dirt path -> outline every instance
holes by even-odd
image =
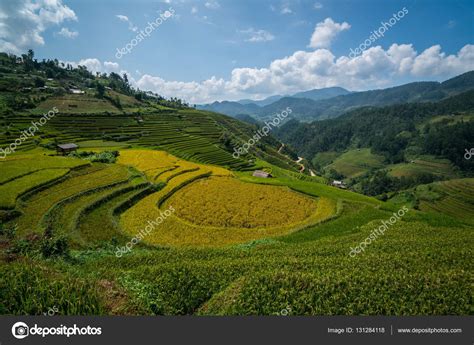
[[[305,166],[304,165],[300,163],[304,158],[302,157],[298,157],[298,160],[294,162],[297,163],[300,167],[300,173],[303,173],[305,169]]]
[[[300,166],[299,172],[302,173],[304,172],[305,168],[305,166],[304,165],[300,163],[304,158],[302,157],[298,157],[298,160],[294,161],[296,163]],[[278,148],[278,153],[281,153],[281,151],[284,147],[286,145],[282,143],[279,149]],[[311,171],[310,169],[311,176],[317,176]],[[286,155],[285,155],[288,159],[292,159]]]
[[[282,144],[278,150],[278,153],[281,153],[281,151],[284,147],[286,145],[282,143]]]

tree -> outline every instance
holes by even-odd
[[[34,51],[31,49],[29,49],[27,53],[27,56],[30,61],[32,61],[34,57]]]
[[[103,85],[99,82],[96,83],[97,97],[99,98],[103,98],[105,94],[105,89],[104,85]]]
[[[34,79],[35,87],[43,87],[45,86],[45,82],[44,79],[37,77]]]

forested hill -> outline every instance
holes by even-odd
[[[370,107],[360,108],[347,113],[338,118],[321,121],[316,121],[309,124],[293,120],[281,127],[276,133],[282,141],[291,144],[300,154],[310,159],[320,152],[335,151],[340,152],[354,148],[371,148],[372,152],[383,155],[387,163],[396,163],[404,161],[407,152],[418,154],[427,154],[447,158],[464,171],[474,171],[474,160],[466,160],[463,155],[466,148],[470,148],[474,141],[474,123],[471,118],[474,111],[474,91],[469,91],[436,103],[410,103],[381,107]]]

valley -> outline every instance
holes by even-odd
[[[0,314],[39,315],[53,304],[61,315],[276,315],[290,304],[292,315],[463,315],[472,313],[472,218],[474,187],[470,162],[455,161],[453,152],[440,151],[436,138],[456,142],[443,129],[450,125],[462,146],[469,138],[462,127],[472,124],[472,92],[456,94],[437,103],[417,103],[381,108],[359,108],[336,119],[309,123],[291,121],[253,145],[244,156],[233,158],[233,149],[249,141],[260,127],[259,123],[246,123],[219,113],[196,109],[180,99],[169,99],[134,89],[120,74],[94,75],[81,68],[63,67],[51,60],[28,67],[28,62],[3,54],[0,58],[3,87],[0,91],[0,143],[5,157],[0,160]],[[364,252],[352,258],[351,250],[403,207],[410,210]],[[30,137],[18,143],[17,138],[54,106],[59,111]],[[391,178],[418,178],[413,184],[390,185]],[[340,177],[349,183],[349,190],[329,185]],[[426,171],[440,178],[422,180]],[[385,143],[390,141],[403,143],[395,148]],[[85,92],[72,95],[72,86]],[[351,93],[334,97],[351,97]]]

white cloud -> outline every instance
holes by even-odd
[[[333,21],[332,18],[326,18],[324,21],[317,24],[311,38],[310,42],[309,47],[314,48],[325,48],[329,47],[332,41],[336,35],[345,30],[348,30],[351,26],[347,22],[339,23]]]
[[[0,51],[4,51],[17,54],[20,54],[30,48],[41,46],[45,44],[42,33],[51,26],[59,25],[67,20],[72,20],[77,21],[77,15],[67,6],[62,4],[62,0],[39,0],[35,1],[29,0],[17,0],[13,1],[0,1]]]
[[[209,9],[215,10],[221,7],[220,6],[220,5],[218,1],[214,0],[209,0],[211,1],[207,1],[204,5],[205,7]]]
[[[123,15],[116,15],[117,18],[122,21],[127,22],[129,21],[129,18],[127,16]]]
[[[167,81],[159,77],[145,74],[135,84],[142,89],[156,92],[166,97],[181,97],[192,103],[204,103],[219,100],[233,100],[250,97],[261,98],[275,94],[288,94],[308,89],[339,86],[354,90],[361,90],[394,86],[399,81],[426,79],[431,80],[443,80],[474,69],[474,45],[466,45],[457,54],[446,55],[437,44],[418,54],[411,44],[394,44],[386,50],[379,46],[369,48],[354,59],[344,56],[336,57],[329,49],[319,49],[312,51],[298,51],[287,57],[275,60],[264,68],[234,68],[228,80],[214,77],[200,82]]]
[[[284,5],[286,6],[283,6],[280,12],[282,14],[289,14],[293,13],[291,9],[288,5]]]
[[[322,9],[323,7],[323,6],[320,2],[316,2],[315,4],[314,2],[313,8],[317,10]]]
[[[77,37],[79,33],[76,31],[70,31],[68,28],[64,27],[57,33],[57,34],[66,38],[73,39]]]
[[[136,32],[138,31],[138,27],[134,25],[130,19],[127,16],[118,14],[116,16],[120,21],[128,23],[128,29],[131,31]]]
[[[265,42],[274,40],[276,38],[271,33],[265,30],[256,30],[252,28],[248,29],[239,31],[247,37],[244,41],[256,43],[259,42]]]
[[[191,8],[191,14],[196,14],[198,12],[198,8],[194,6]]]
[[[446,26],[447,26],[447,28],[451,29],[455,27],[456,25],[456,21],[454,20],[449,20],[449,21]]]
[[[120,69],[120,65],[118,63],[110,61],[105,61],[102,63],[99,59],[95,58],[85,58],[87,59],[82,59],[76,62],[66,61],[61,61],[65,64],[69,64],[72,66],[77,68],[78,65],[84,66],[91,72],[95,74],[96,72],[105,73],[109,73],[114,72],[122,75],[127,72],[128,77],[130,74],[126,70]]]
[[[337,57],[328,49],[316,49],[308,51],[297,51],[290,55],[273,61],[263,68],[234,68],[226,79],[213,76],[203,81],[178,81],[166,80],[159,76],[136,72],[139,79],[135,80],[130,73],[120,69],[119,63],[108,61],[101,62],[98,58],[83,59],[76,63],[70,63],[74,66],[83,65],[93,72],[115,72],[120,74],[127,73],[131,84],[143,90],[155,92],[165,97],[179,97],[191,103],[206,103],[218,100],[235,100],[245,98],[259,99],[276,94],[289,94],[305,90],[335,86],[344,87],[351,90],[363,90],[388,87],[414,80],[443,80],[474,69],[474,45],[467,44],[454,54],[446,54],[439,45],[434,45],[418,53],[412,44],[393,44],[386,50],[379,46],[371,47],[358,56],[352,59],[345,55]],[[258,31],[252,29],[253,34]]]
[[[105,70],[114,71],[118,71],[119,69],[119,64],[115,62],[105,61],[104,62],[104,66]]]

